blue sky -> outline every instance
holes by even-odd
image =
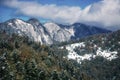
[[[86,24],[98,26],[102,26],[104,28],[113,29],[115,30],[120,28],[120,0],[0,0],[0,22],[3,22],[9,19],[14,18],[19,18],[24,20],[28,20],[30,18],[36,18],[40,20],[41,22],[52,21],[59,23],[66,24],[72,24],[76,22],[84,23]]]
[[[74,6],[79,6],[83,8],[93,3],[100,1],[101,0],[38,0],[39,3],[44,4],[52,4],[61,5]]]
[[[45,4],[51,5],[49,4],[54,4],[58,6],[78,6],[82,8],[84,8],[89,5],[96,2],[101,1],[99,0],[19,0],[17,1],[31,2],[37,2],[38,4],[47,5]],[[0,3],[1,1],[0,8],[0,12],[2,12],[0,15],[1,16],[0,21],[1,22],[3,22],[9,19],[14,18],[18,18],[26,20],[30,18],[31,17],[26,15],[20,14],[15,13],[16,9],[9,7],[3,4],[6,2],[11,0],[1,0]],[[37,18],[41,21],[44,21],[49,19],[39,18]]]

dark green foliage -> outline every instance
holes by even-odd
[[[5,49],[5,48],[9,50],[13,50],[13,45],[8,42],[9,41],[0,40],[0,47],[1,49]]]
[[[15,48],[19,48],[20,46],[17,40],[15,43]]]
[[[83,49],[79,48],[81,47],[77,47],[73,50],[79,55],[83,55],[86,54],[87,50]]]
[[[29,38],[25,37],[18,36],[14,34],[11,36],[8,35],[0,36],[1,41],[0,42],[0,57],[5,56],[5,60],[0,60],[1,61],[0,68],[1,68],[0,73],[1,74],[0,79],[5,80],[51,80],[65,80],[72,79],[72,74],[68,72],[70,71],[68,67],[69,65],[69,61],[67,64],[67,59],[63,59],[63,56],[66,56],[68,53],[66,49],[62,50],[63,49],[58,49],[57,47],[51,48],[50,46],[40,45],[40,43],[36,43],[32,41],[31,41],[27,39]],[[1,69],[5,67],[5,69],[3,70]],[[6,53],[5,55],[2,53]],[[2,35],[1,33],[0,35]]]
[[[116,60],[111,61],[111,62],[104,59],[105,58],[100,57],[96,57],[96,58],[90,61],[85,61],[85,62],[81,64],[81,68],[82,72],[84,72],[95,80],[98,80],[96,79],[101,80],[115,80],[113,79],[118,80],[120,79],[120,77],[117,75],[119,74],[118,70],[119,72],[119,68],[117,67],[120,67],[120,65],[117,61],[116,63]]]
[[[7,61],[6,57],[6,53],[4,53],[4,54],[0,56],[0,80],[13,80],[14,78],[14,77],[11,73],[13,72],[10,71],[10,67]]]
[[[34,42],[29,40],[28,37],[22,37],[14,34],[11,36],[6,35],[1,33],[0,36],[0,80],[120,80],[120,50],[120,46],[118,43],[120,39],[119,34],[120,36],[120,32],[118,31],[119,32],[108,34],[97,35],[89,37],[88,37],[79,41],[82,42],[84,41],[87,46],[83,48],[78,47],[77,46],[75,50],[79,55],[83,55],[87,53],[93,53],[98,49],[94,48],[93,49],[94,45],[95,44],[102,47],[102,49],[109,49],[112,51],[117,51],[118,53],[118,58],[115,59],[111,61],[109,61],[99,56],[94,59],[90,60],[85,60],[80,64],[75,61],[77,60],[69,60],[65,57],[68,55],[68,51],[67,51],[64,46],[64,49],[59,49],[58,47],[59,45],[54,45],[50,46],[42,45],[39,43]],[[64,43],[61,44],[61,45],[68,44],[68,42]],[[74,41],[69,42],[72,43],[74,43]]]
[[[12,54],[12,58],[15,63],[18,61],[20,61],[20,59],[19,52],[18,54],[15,50]]]
[[[53,70],[51,78],[53,80],[60,80],[58,76],[58,74],[55,70],[54,72]]]
[[[40,70],[42,71],[39,71],[38,75],[38,79],[41,80],[46,80],[46,76],[44,71]]]

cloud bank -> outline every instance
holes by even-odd
[[[103,26],[103,28],[114,29],[114,30],[119,28],[120,30],[120,0],[103,0],[96,3],[94,3],[85,7],[86,8],[82,9],[78,6],[58,6],[54,4],[47,5],[49,4],[43,5],[33,1],[30,2],[24,1],[13,0],[11,1],[8,0],[3,3],[9,7],[17,9],[16,10],[15,14],[21,14],[32,17],[35,17],[49,19],[56,22],[63,23],[67,23],[71,24],[75,22],[79,22],[91,24],[92,25]]]

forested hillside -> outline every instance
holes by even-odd
[[[83,60],[80,65],[76,60],[66,58],[68,57],[69,52],[65,47],[65,45],[63,49],[57,46],[51,46],[41,45],[41,43],[37,43],[29,40],[28,37],[24,36],[22,37],[15,34],[14,34],[10,36],[5,32],[1,32],[0,35],[0,80],[120,80],[120,35],[120,31],[119,31],[108,34],[105,34],[97,35],[85,38],[78,41],[79,42],[85,42],[86,47],[84,48],[86,51],[85,53],[87,54],[92,53],[90,52],[94,50],[91,48],[95,43],[97,46],[101,46],[101,47],[103,50],[108,49],[111,51],[117,51],[117,58],[111,60],[107,60],[107,59],[101,56],[98,56],[89,60]],[[80,53],[79,54],[79,55],[83,55],[85,54]],[[79,49],[75,49],[79,52]]]

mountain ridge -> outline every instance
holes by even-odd
[[[103,28],[98,28],[94,26],[91,26],[93,27],[83,24],[79,23],[75,23],[71,25],[64,25],[51,22],[43,24],[39,22],[40,21],[34,18],[32,18],[27,21],[21,20],[23,19],[14,18],[13,19],[7,20],[7,21],[0,24],[0,27],[1,31],[5,31],[9,34],[16,33],[16,34],[28,36],[31,40],[38,42],[41,42],[41,44],[56,44],[54,43],[69,41],[75,39],[75,40],[84,37],[95,34],[104,33],[112,32],[110,30],[102,29]]]

